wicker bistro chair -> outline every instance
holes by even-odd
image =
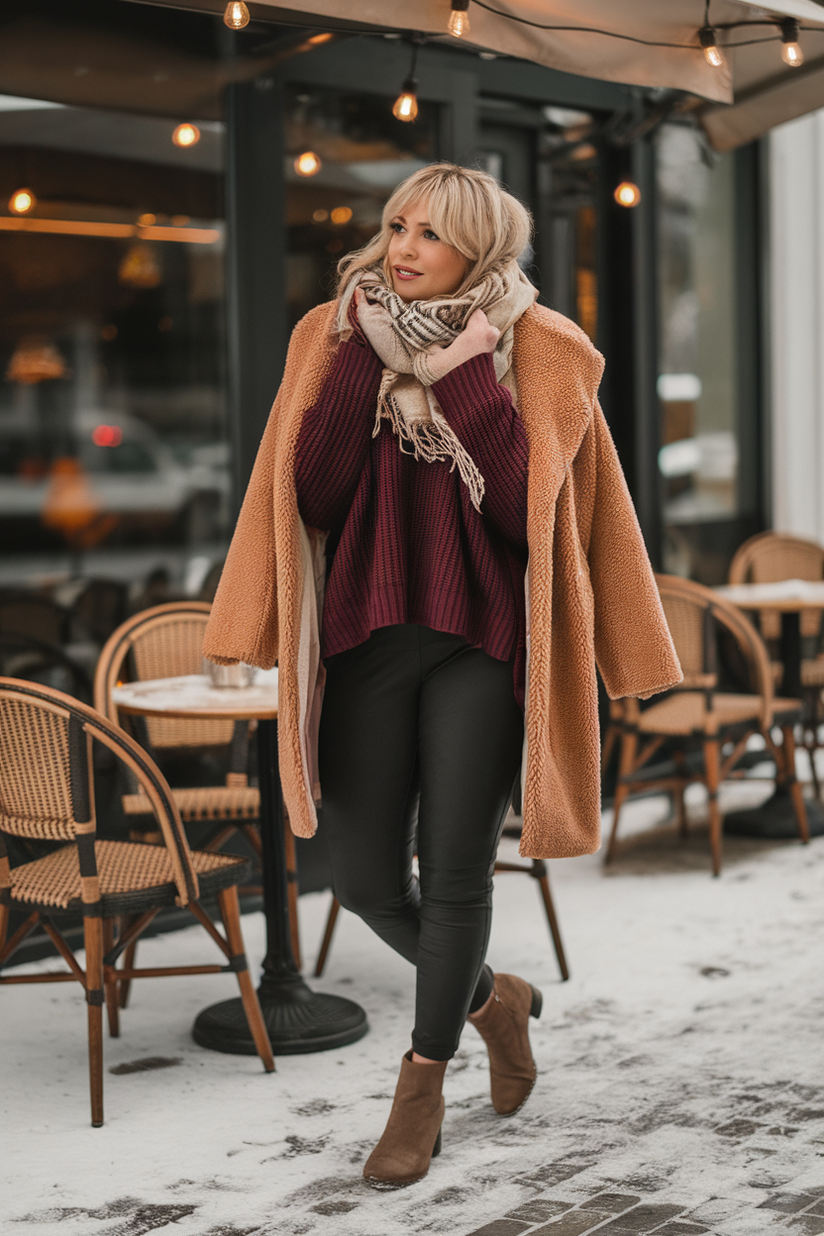
[[[824,547],[814,542],[784,534],[766,532],[750,538],[739,547],[730,566],[728,580],[730,584],[753,583],[770,583],[788,579],[820,581],[824,578]],[[822,745],[818,739],[818,730],[824,720],[822,693],[824,689],[824,623],[821,610],[804,610],[800,615],[800,634],[808,645],[813,644],[814,655],[801,658],[801,682],[805,714],[802,724],[802,742],[809,754],[813,786],[817,798],[821,800],[821,787],[816,768],[814,754]],[[771,652],[776,651],[781,630],[781,615],[771,610],[758,611],[758,627]],[[773,671],[777,681],[782,672],[781,661],[773,657]]]
[[[682,835],[687,831],[683,792],[690,781],[701,780],[708,789],[713,875],[721,873],[722,822],[718,804],[718,789],[743,755],[749,737],[761,732],[776,761],[777,778],[790,792],[802,841],[810,840],[801,787],[795,777],[795,751],[793,729],[801,717],[801,701],[773,698],[773,678],[764,644],[755,628],[740,610],[700,584],[661,574],[657,580],[663,606],[684,673],[683,685],[642,709],[637,699],[624,699],[612,713],[611,728],[620,742],[619,770],[614,802],[614,821],[604,861],[614,859],[622,806],[631,792],[665,787],[674,794],[677,818]],[[755,690],[751,695],[717,692],[716,625],[728,632],[747,661]],[[673,743],[675,771],[659,778],[644,777],[643,768],[666,741]],[[703,769],[698,772],[689,772],[686,757],[689,750],[697,748],[703,753]],[[783,746],[777,748],[770,733],[775,726],[782,730]],[[722,758],[722,746],[729,744],[732,749]]]
[[[103,1124],[102,1008],[105,1001],[111,1035],[119,1034],[118,982],[144,977],[236,972],[244,1009],[255,1045],[267,1072],[275,1069],[271,1048],[245,958],[236,888],[249,864],[241,857],[190,851],[172,793],[156,765],[134,740],[91,708],[58,691],[14,679],[0,678],[0,968],[37,924],[41,923],[70,970],[29,975],[0,975],[0,984],[78,980],[86,991],[92,1126]],[[163,841],[158,844],[97,840],[92,765],[93,742],[104,745],[131,772],[150,805]],[[139,937],[162,907],[175,904],[188,908],[224,952],[228,964],[121,969],[116,964],[123,951]],[[2,835],[66,843],[44,857],[10,868]],[[64,912],[83,912],[85,969],[79,963],[54,921]],[[225,930],[224,939],[200,905],[199,897],[215,894]],[[6,940],[10,909],[29,911],[21,927]],[[117,939],[117,925],[124,915],[132,919],[128,931]]]
[[[172,789],[174,800],[184,823],[210,821],[214,826],[198,847],[209,852],[218,851],[235,832],[242,833],[261,862],[261,844],[257,823],[260,806],[259,789],[248,784],[249,723],[217,720],[131,717],[128,723],[138,741],[152,754],[173,750],[230,747],[230,768],[225,785]],[[114,631],[101,652],[95,676],[94,705],[115,724],[121,723],[111,692],[118,683],[201,673],[202,641],[212,605],[199,601],[179,601],[156,606],[134,615]],[[291,829],[285,831],[288,876],[290,924],[297,962],[300,967],[297,903],[296,856]],[[124,813],[138,825],[140,817],[147,818],[149,807],[144,794],[130,793],[123,796]],[[127,984],[120,991],[124,1003],[128,996]]]

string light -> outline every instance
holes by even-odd
[[[725,64],[724,58],[720,50],[717,45],[717,37],[715,29],[706,25],[699,32],[699,38],[705,59],[709,65],[715,68],[722,68]]]
[[[416,79],[407,79],[403,84],[401,93],[396,100],[392,110],[396,119],[406,122],[413,122],[417,117],[419,111],[416,93]]]
[[[201,135],[199,128],[195,125],[191,123],[184,123],[177,126],[173,132],[172,139],[175,145],[183,148],[187,148],[197,144],[199,142]]]
[[[799,25],[797,20],[789,18],[781,22],[782,60],[791,67],[799,67],[803,64],[804,58],[803,52],[798,41]]]
[[[28,213],[34,209],[37,199],[31,190],[24,188],[14,192],[9,200],[8,207],[11,212],[19,215]]]
[[[637,206],[641,200],[641,192],[639,186],[630,181],[622,181],[616,188],[613,195],[616,203],[625,208],[631,208]]]
[[[451,0],[451,11],[448,23],[448,33],[457,38],[467,36],[470,32],[470,25],[467,13],[470,0]]]
[[[772,41],[779,36],[783,42],[782,57],[788,65],[797,66],[803,62],[803,52],[796,40],[800,24],[794,19],[782,19],[766,16],[757,19],[725,22],[711,26],[708,15],[710,2],[706,0],[704,25],[697,33],[700,46],[708,63],[715,68],[722,68],[726,62],[717,42],[717,31],[748,30],[753,27],[771,27],[774,32],[778,28],[780,35],[774,33],[761,38],[742,39],[725,45],[732,48],[748,46]],[[535,29],[560,33],[577,33],[592,34],[648,47],[658,47],[689,51],[695,51],[695,44],[644,38],[617,31],[590,26],[543,23],[502,11],[485,0],[472,0],[478,7],[500,18]],[[784,31],[788,22],[793,22],[795,28],[785,37]],[[807,27],[811,33],[824,33],[820,27]]]
[[[131,246],[123,257],[118,270],[118,282],[124,286],[145,289],[156,287],[161,283],[162,273],[154,251],[150,245],[140,242]]]
[[[242,29],[250,23],[250,14],[247,5],[241,0],[230,0],[225,9],[223,18],[225,25],[231,29],[238,30]]]
[[[401,91],[393,106],[393,115],[397,120],[405,122],[414,122],[418,115],[419,110],[417,98],[417,80],[415,76],[415,72],[418,50],[417,43],[413,49],[409,75],[402,84]]]
[[[315,175],[321,170],[322,162],[318,155],[312,151],[305,151],[298,156],[294,162],[295,171],[300,175],[306,177],[310,177]]]

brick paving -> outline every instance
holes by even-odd
[[[824,1185],[820,1188],[799,1192],[774,1192],[756,1207],[743,1208],[737,1215],[727,1207],[715,1207],[720,1225],[711,1227],[714,1198],[697,1207],[670,1202],[658,1203],[629,1194],[601,1192],[579,1201],[557,1197],[537,1197],[505,1215],[469,1232],[464,1236],[584,1236],[587,1232],[607,1236],[697,1236],[701,1234],[723,1235],[729,1228],[728,1221],[734,1218],[752,1225],[739,1229],[753,1236],[769,1231],[774,1236],[778,1236],[779,1230],[772,1222],[772,1215],[793,1216],[784,1230],[803,1236],[821,1236],[824,1232]],[[772,1212],[769,1219],[758,1215],[759,1211]],[[545,1171],[552,1176],[555,1165],[548,1165]],[[710,1222],[701,1220],[702,1211]]]

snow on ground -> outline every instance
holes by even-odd
[[[84,1006],[75,984],[3,989],[0,1226],[10,1236],[134,1236],[167,1228],[180,1236],[392,1236],[403,1233],[570,1236],[656,1231],[662,1236],[711,1231],[721,1236],[811,1236],[824,1231],[824,838],[802,845],[726,839],[722,878],[710,878],[707,835],[699,820],[685,843],[667,826],[644,832],[667,813],[666,799],[650,797],[627,808],[628,846],[608,872],[598,856],[552,863],[551,878],[572,976],[561,984],[535,884],[520,875],[499,875],[490,959],[494,967],[523,975],[544,989],[544,1015],[532,1034],[540,1079],[526,1107],[512,1118],[497,1118],[489,1102],[485,1049],[470,1027],[447,1074],[443,1151],[423,1183],[395,1193],[375,1193],[361,1179],[362,1163],[382,1131],[412,1021],[412,971],[352,916],[342,913],[325,975],[312,986],[358,999],[368,1012],[372,1031],[358,1043],[333,1052],[277,1058],[277,1073],[266,1077],[256,1059],[209,1053],[192,1043],[189,1027],[201,1006],[234,994],[232,976],[141,980],[122,1019],[122,1038],[105,1042],[105,1127],[89,1127]],[[197,926],[141,945],[143,965],[213,960],[213,945]],[[304,952],[312,962],[328,908],[328,893],[300,899]],[[180,1059],[173,1068],[112,1076],[110,1067],[157,1054]],[[250,914],[243,923],[250,958],[263,955],[263,918]],[[764,787],[730,787],[725,801],[759,798]],[[693,813],[702,815],[701,791],[695,790]]]

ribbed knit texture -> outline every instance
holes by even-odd
[[[426,463],[403,453],[387,422],[372,439],[382,366],[373,349],[356,337],[342,344],[317,403],[304,414],[298,440],[295,475],[299,511],[306,525],[330,531],[326,552],[330,563],[322,624],[322,656],[328,656],[362,644],[376,628],[410,622],[461,636],[499,660],[515,659],[514,684],[517,701],[523,706],[525,658],[524,574],[527,555],[526,527],[528,450],[525,432],[508,390],[497,383],[491,355],[483,353],[447,374],[432,388],[443,412],[485,478],[482,514],[474,510],[466,487],[447,462]]]

